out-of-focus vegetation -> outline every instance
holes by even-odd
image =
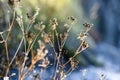
[[[75,9],[78,7],[77,1],[67,0],[36,0],[32,1],[26,0],[27,1],[23,1],[22,5],[25,7],[26,7],[26,9],[23,10],[27,11],[25,10],[27,9],[28,11],[28,12],[32,10],[34,10],[35,7],[39,7],[41,9],[39,17],[42,18],[40,19],[46,21],[54,17],[56,17],[63,20],[64,22],[66,18],[66,16],[71,16],[72,15],[76,17],[76,13],[78,17],[78,13],[80,17],[80,14],[81,16],[80,10]],[[27,6],[31,5],[32,6],[28,7]],[[74,2],[74,7],[73,5]]]

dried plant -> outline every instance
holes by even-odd
[[[12,66],[14,63],[19,71],[18,77],[19,76],[18,80],[24,80],[29,74],[30,73],[34,71],[37,62],[41,61],[41,63],[37,65],[42,68],[40,69],[43,70],[47,68],[49,66],[53,66],[54,68],[52,71],[51,79],[49,80],[64,80],[67,76],[71,74],[71,73],[78,65],[79,61],[74,58],[78,55],[87,48],[88,48],[88,45],[86,41],[85,40],[88,35],[88,31],[91,29],[92,25],[88,23],[83,24],[83,25],[86,29],[85,31],[80,33],[77,39],[81,42],[80,43],[73,56],[69,58],[69,60],[65,62],[64,61],[65,56],[63,56],[64,52],[63,49],[67,40],[69,36],[69,33],[73,25],[76,21],[77,20],[73,17],[68,17],[68,19],[69,23],[65,23],[63,29],[64,27],[64,31],[62,32],[58,32],[57,27],[58,29],[58,23],[56,18],[53,18],[50,22],[50,24],[52,31],[48,32],[45,32],[45,26],[42,21],[36,24],[35,23],[36,18],[39,13],[40,8],[37,8],[33,16],[29,16],[28,12],[26,15],[28,18],[28,26],[25,26],[23,21],[24,19],[22,15],[18,15],[15,8],[17,3],[21,0],[9,0],[9,2],[13,7],[13,18],[8,30],[1,32],[0,31],[0,35],[2,39],[0,42],[0,44],[4,44],[6,52],[6,59],[7,63],[4,68],[6,70],[5,72],[6,74],[4,75],[3,73],[2,78],[3,76],[4,80],[9,80],[10,76],[13,76],[17,74],[13,73],[12,75],[9,75],[9,72]],[[12,29],[13,29],[15,20],[16,20],[20,28],[22,37],[15,53],[12,59],[9,58],[8,41],[9,40]],[[46,45],[48,45],[52,48],[53,54],[52,52],[54,59],[54,63],[51,63],[48,57],[46,56],[49,54],[49,50],[47,48],[46,50]],[[41,76],[39,74],[35,74],[37,75],[34,75],[34,80],[38,80],[37,79],[41,80]],[[29,33],[33,25],[37,32],[36,34],[32,33]],[[36,53],[34,49],[34,47],[37,40],[38,42],[39,47],[38,48]],[[18,54],[21,48],[25,48],[24,49],[21,54],[23,55],[20,58]],[[30,65],[28,67],[26,64],[28,60],[30,61]],[[68,64],[70,64],[70,68],[66,70],[66,68]],[[39,37],[41,37],[41,40],[38,40]],[[29,57],[29,54],[31,54],[31,57]],[[42,73],[40,70],[40,74],[42,74]],[[7,34],[5,37],[4,34]],[[57,45],[57,46],[55,45],[56,43]],[[51,65],[52,64],[54,65]]]

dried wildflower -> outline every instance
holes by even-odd
[[[32,64],[37,64],[35,63],[42,59],[46,56],[46,53],[43,53],[41,49],[37,49],[37,54],[32,61]]]
[[[47,55],[47,51],[46,53],[44,52],[43,51],[45,47],[43,43],[39,40],[38,42],[39,44],[39,49],[37,49],[37,53],[35,57],[34,57],[32,61],[32,65],[37,64],[35,63],[42,59]]]
[[[45,25],[41,25],[41,27],[40,31],[43,31],[45,27]]]
[[[49,64],[50,62],[47,57],[43,59],[42,64],[37,65],[44,68],[46,68]]]
[[[73,16],[70,17],[68,17],[68,20],[72,21],[71,22],[72,25],[76,20]]]
[[[46,55],[47,53],[40,52],[42,51],[39,49],[37,49],[37,57],[38,55],[40,59],[43,59]]]
[[[68,24],[64,24],[64,29],[66,33],[70,27]]]
[[[78,39],[82,40],[81,41],[85,39],[87,37],[87,33],[81,32],[77,38]]]
[[[70,26],[66,23],[65,25],[64,23],[64,27],[67,28]]]
[[[32,18],[32,17],[28,12],[27,14],[26,12],[27,18],[31,20]]]
[[[86,29],[87,27],[87,30],[90,30],[93,25],[93,24],[88,23],[84,23],[83,25]]]
[[[27,32],[29,33],[25,34],[26,37],[29,44],[31,44],[35,36],[33,33]]]
[[[50,36],[46,33],[43,32],[41,35],[41,36],[43,39],[45,43],[49,43],[50,41]]]
[[[64,32],[62,37],[64,38],[68,37],[68,33]]]
[[[60,39],[63,39],[68,36],[66,32],[65,31],[62,35],[61,32],[59,35]]]
[[[52,30],[55,30],[57,25],[58,25],[57,19],[55,18],[54,17],[52,21],[51,19]]]
[[[86,50],[84,49],[88,48],[89,45],[87,45],[89,44],[84,41],[82,45],[82,50]]]
[[[42,59],[46,56],[47,52],[43,52],[43,49],[46,47],[42,44],[44,43],[42,43],[39,41],[38,40],[39,45],[39,49],[37,49],[37,55],[36,56],[42,57],[39,59]]]
[[[54,25],[56,24],[52,25],[52,30],[55,30],[56,29],[56,25]]]
[[[78,64],[80,62],[74,59],[71,59],[70,63],[71,65],[71,66],[72,69],[73,71]]]
[[[43,49],[45,48],[45,47],[44,43],[40,40],[38,40],[39,47]]]
[[[34,24],[34,28],[40,31],[43,31],[45,28],[45,24],[44,26],[43,22],[41,22],[39,23],[35,25]]]
[[[34,28],[40,31],[43,31],[42,33],[41,36],[44,42],[46,43],[50,43],[50,44],[53,49],[53,53],[54,51],[55,55],[53,55],[55,59],[54,64],[50,64],[50,62],[46,56],[47,55],[49,51],[46,49],[44,48],[46,47],[43,42],[39,40],[38,42],[39,46],[39,49],[38,47],[36,55],[33,54],[31,60],[32,58],[30,66],[26,69],[25,70],[26,63],[25,65],[27,58],[28,60],[28,54],[31,49],[31,53],[33,48],[34,42],[37,38],[35,38],[35,36],[31,33],[29,31],[31,27],[30,27],[31,25],[27,27],[27,30],[25,35],[22,35],[26,37],[25,39],[27,39],[29,44],[30,44],[30,49],[28,44],[28,49],[25,49],[25,53],[27,53],[22,56],[24,57],[19,57],[18,61],[21,61],[16,64],[20,65],[22,64],[21,74],[22,73],[23,73],[21,77],[21,80],[23,80],[27,74],[27,73],[31,71],[35,68],[35,64],[40,60],[43,62],[37,66],[39,66],[45,68],[43,69],[47,68],[48,65],[54,65],[52,66],[56,67],[55,72],[55,77],[54,75],[54,71],[53,74],[54,80],[58,80],[58,79],[62,80],[67,76],[64,71],[64,69],[66,66],[66,64],[70,63],[71,65],[70,71],[68,69],[68,73],[72,71],[73,71],[79,62],[80,61],[78,61],[74,59],[76,55],[81,51],[79,50],[85,50],[88,46],[88,45],[84,40],[87,36],[87,31],[84,33],[80,33],[79,37],[77,38],[81,40],[82,40],[82,47],[80,44],[80,48],[78,47],[77,51],[73,57],[69,58],[68,63],[67,61],[64,65],[64,61],[60,61],[63,60],[64,49],[63,48],[69,34],[68,34],[71,29],[71,28],[72,27],[67,24],[64,25],[65,32],[61,33],[61,34],[57,32],[56,28],[58,25],[57,19],[55,18],[54,17],[51,21],[52,30],[55,30],[55,34],[52,35],[48,33],[48,34],[44,32],[43,30],[45,29],[45,25],[43,25],[43,22],[37,23],[39,24],[34,25]],[[29,18],[30,20],[30,24],[34,24],[33,23],[35,20],[38,14],[40,9],[38,8],[37,7],[35,14],[32,16],[28,14],[30,13],[27,13],[28,20]],[[17,23],[18,23],[22,30],[24,30],[23,25],[22,17],[21,16],[16,18]],[[73,17],[68,17],[68,20],[70,20],[70,25],[74,23],[77,20]],[[35,73],[34,80],[35,79],[36,79],[40,80],[40,76],[38,73],[37,75],[35,70],[32,72]],[[84,25],[87,29],[88,31],[91,27],[91,25],[87,23],[84,24]],[[14,3],[21,0],[10,0],[8,1],[13,1],[12,4],[14,5],[17,3]],[[6,76],[5,78],[4,76],[4,80],[9,80],[10,75],[9,77]],[[15,73],[11,73],[13,74],[11,76],[17,75]],[[57,42],[57,45],[54,44]],[[0,34],[1,35],[2,35],[1,31]],[[1,40],[0,43],[2,43]],[[25,45],[27,45],[26,42]],[[57,47],[57,48],[55,47],[56,45]],[[17,7],[16,10],[17,12]],[[18,50],[19,52],[19,47]],[[26,73],[24,72],[27,71]],[[33,44],[31,44],[32,42]],[[55,39],[56,38],[58,39]],[[55,40],[57,41],[54,41]]]

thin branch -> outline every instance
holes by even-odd
[[[15,53],[15,54],[10,63],[9,66],[10,67],[14,60],[17,54],[20,49],[23,42],[24,38],[22,38],[20,43]]]

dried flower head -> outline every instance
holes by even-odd
[[[66,23],[65,25],[64,23],[64,27],[67,28],[70,26]]]
[[[84,41],[82,45],[82,50],[84,50],[89,47],[88,43],[87,43]]]
[[[78,39],[82,40],[80,41],[85,40],[86,36],[87,38],[87,33],[81,32],[77,38]]]
[[[31,44],[35,36],[33,33],[29,32],[26,34],[25,35],[29,44]]]
[[[68,20],[72,21],[71,22],[72,25],[76,20],[73,16],[70,17],[68,17]]]
[[[70,62],[72,70],[74,70],[77,65],[78,65],[79,61],[78,59],[78,61],[73,58],[73,59],[70,60]]]
[[[64,34],[59,34],[59,38],[61,43],[63,43],[66,38],[68,37],[68,33],[66,32],[62,33]]]
[[[51,20],[52,30],[55,30],[57,25],[58,25],[58,23],[56,18],[54,18]]]
[[[50,37],[47,33],[43,32],[41,35],[41,37],[42,37],[44,42],[47,43],[51,42],[50,41]]]
[[[44,68],[46,68],[49,64],[50,62],[47,57],[43,59],[42,64],[37,65]]]
[[[35,25],[34,24],[34,28],[40,31],[43,31],[45,28],[45,24],[44,26],[43,22],[41,22],[39,23]]]
[[[68,24],[64,24],[64,29],[66,33],[70,27]]]
[[[31,20],[32,19],[32,15],[31,17],[30,13],[27,12],[26,14],[28,19]]]
[[[34,64],[45,57],[46,55],[46,53],[42,52],[42,50],[41,49],[37,49],[37,54],[32,61],[32,64]]]
[[[90,30],[93,25],[93,24],[88,23],[84,23],[83,25],[86,29],[87,27],[87,30]]]
[[[44,43],[40,40],[38,40],[39,47],[40,49],[44,49],[45,47]]]
[[[36,64],[38,61],[44,59],[44,58],[47,54],[47,52],[43,52],[45,47],[45,46],[40,40],[38,41],[39,45],[39,49],[37,49],[37,53],[35,57],[34,57],[32,61],[32,65]]]

